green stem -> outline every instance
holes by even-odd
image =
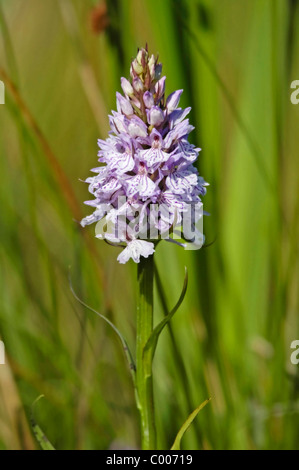
[[[152,362],[151,355],[143,355],[144,348],[153,330],[153,292],[154,270],[154,256],[147,258],[142,258],[138,266],[138,292],[136,338],[136,382],[137,404],[140,415],[141,425],[141,442],[142,450],[156,450],[156,436],[154,410],[153,383],[152,374]]]

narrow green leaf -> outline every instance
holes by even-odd
[[[34,418],[34,407],[37,402],[42,398],[45,396],[41,395],[36,399],[32,405],[31,410],[31,415],[30,420],[33,432],[36,439],[40,446],[41,446],[42,450],[55,450],[55,449],[44,433],[36,422]]]
[[[188,272],[185,266],[185,275],[183,288],[179,300],[175,306],[164,318],[154,329],[145,346],[143,354],[151,354],[153,358],[157,345],[158,339],[165,326],[168,324],[182,303],[185,297],[187,289],[188,283]]]
[[[70,277],[69,275],[69,283],[70,289],[72,293],[75,298],[80,304],[94,313],[107,323],[109,324],[109,325],[115,332],[119,338],[122,344],[124,352],[128,362],[134,385],[135,383],[135,378],[136,366],[131,352],[128,346],[127,342],[116,326],[106,317],[88,305],[78,297],[73,288]]]
[[[173,445],[170,450],[180,450],[181,439],[187,430],[190,426],[197,415],[209,402],[212,399],[210,398],[206,400],[193,411],[189,416],[180,429],[176,437]]]
[[[14,49],[12,43],[11,37],[7,24],[6,20],[1,4],[0,5],[0,28],[2,33],[2,37],[5,45],[4,50],[11,75],[13,79],[17,84],[19,80],[18,70],[14,51]]]

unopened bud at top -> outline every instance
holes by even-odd
[[[136,58],[132,63],[132,66],[136,74],[138,75],[142,74],[143,70],[143,67],[137,60]]]
[[[137,62],[141,65],[143,69],[145,68],[146,64],[148,61],[148,53],[145,49],[141,49],[138,51],[137,58]]]
[[[152,81],[153,80],[155,79],[155,66],[156,60],[154,55],[152,55],[149,60],[148,63],[149,70]]]

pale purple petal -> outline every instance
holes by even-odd
[[[170,113],[176,109],[179,103],[181,94],[182,94],[183,90],[181,89],[182,90],[178,90],[169,95],[166,101],[166,108],[168,112],[169,113]]]
[[[168,120],[169,118],[170,129],[172,129],[178,124],[184,120],[186,116],[190,113],[191,109],[191,107],[189,107],[185,109],[177,109],[170,113]]]
[[[135,263],[140,263],[140,256],[147,258],[155,252],[154,243],[142,240],[133,240],[128,243],[126,248],[121,252],[117,259],[120,264],[125,264],[131,257]]]
[[[149,109],[155,105],[153,94],[148,91],[146,91],[143,96],[143,99],[145,106]]]
[[[163,122],[165,118],[164,119],[164,114],[160,107],[156,107],[158,106],[154,106],[149,110],[147,112],[147,118],[149,125],[159,127]]]
[[[116,94],[117,100],[117,108],[118,112],[128,116],[133,114],[133,109],[128,99],[124,98],[121,94],[117,92]]]
[[[133,95],[134,91],[132,86],[131,84],[126,78],[122,77],[121,80],[121,86],[125,95],[129,96]]]
[[[135,194],[139,194],[142,197],[151,197],[157,190],[156,184],[147,176],[146,175],[138,174],[130,179],[127,183],[128,190],[127,191],[128,196],[131,197],[135,195]]]
[[[148,134],[147,126],[146,125],[139,117],[135,116],[130,120],[128,127],[128,129],[129,135],[134,138],[139,137],[146,137]]]
[[[165,92],[165,83],[166,77],[163,77],[156,83],[155,88],[155,92],[157,101],[161,100]]]
[[[156,167],[156,165],[166,161],[169,157],[169,154],[163,151],[159,148],[150,148],[150,149],[139,151],[139,160],[144,161],[149,169]]]
[[[133,87],[134,89],[137,93],[141,93],[143,90],[143,84],[141,80],[137,77],[135,77],[133,81]]]
[[[168,188],[176,194],[183,194],[187,192],[191,191],[192,187],[196,186],[197,182],[198,182],[198,178],[197,174],[187,170],[179,171],[170,174],[166,179],[166,184]]]

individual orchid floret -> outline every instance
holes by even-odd
[[[109,243],[124,248],[118,257],[118,261],[123,264],[132,258],[135,263],[140,263],[140,257],[147,257],[152,255],[158,242],[162,239],[172,241],[187,249],[199,249],[205,240],[201,228],[203,214],[201,197],[205,195],[207,184],[193,165],[197,159],[200,149],[188,142],[190,132],[194,129],[187,117],[191,108],[182,109],[178,107],[183,90],[178,90],[165,97],[165,85],[166,77],[162,75],[162,66],[154,55],[149,56],[147,48],[139,50],[136,58],[131,62],[130,79],[121,78],[121,86],[124,96],[117,91],[116,97],[117,111],[113,111],[109,117],[110,128],[109,137],[105,140],[99,140],[98,160],[102,166],[93,169],[95,176],[86,179],[89,191],[95,198],[85,203],[94,208],[94,212],[80,221],[83,227],[96,222],[96,237]]]
[[[127,247],[121,252],[117,259],[120,264],[125,264],[131,257],[135,263],[140,263],[140,256],[147,258],[154,253],[155,249],[154,248],[154,244],[151,242],[136,239],[127,243]]]
[[[150,148],[142,150],[139,150],[139,159],[145,162],[148,169],[152,173],[157,170],[161,163],[167,161],[169,157],[169,153],[162,151],[163,144],[163,140],[160,133],[155,129],[153,129],[150,136],[148,140]]]

